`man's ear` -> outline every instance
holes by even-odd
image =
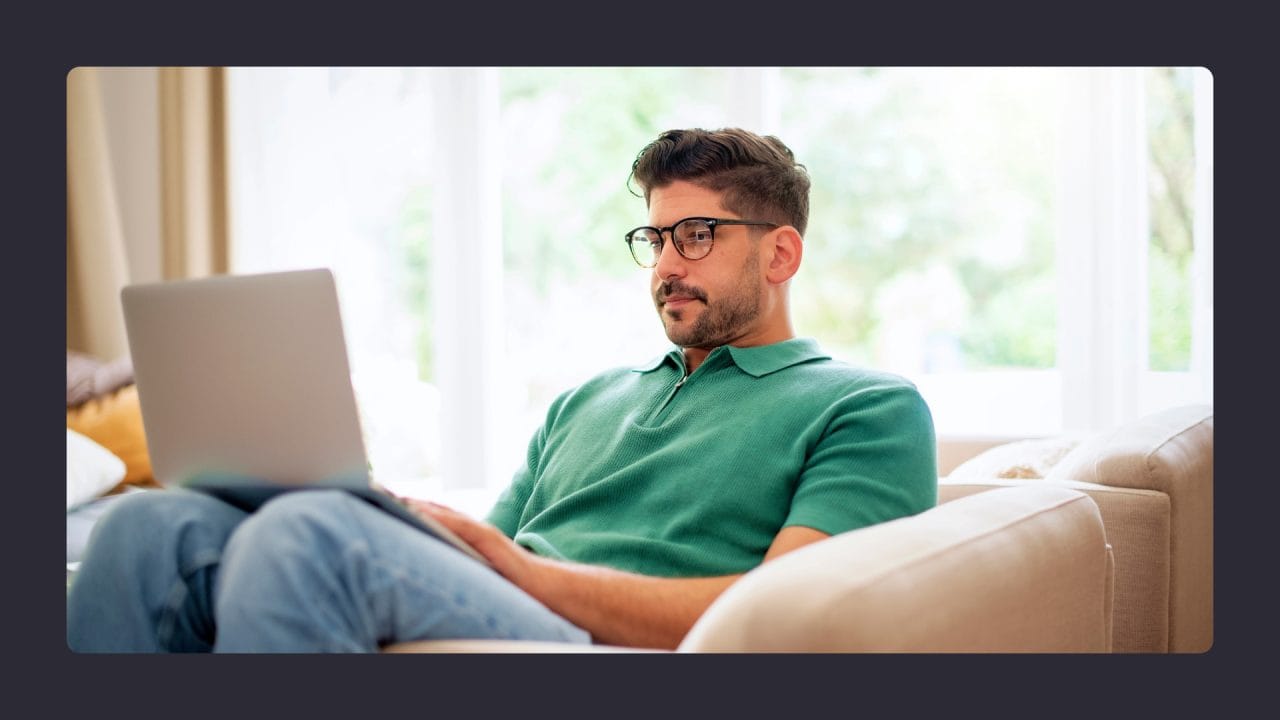
[[[786,282],[798,271],[803,253],[803,239],[797,230],[793,226],[785,225],[771,232],[772,240],[772,252],[766,272],[766,278],[770,283],[779,284]]]

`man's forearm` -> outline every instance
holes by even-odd
[[[596,642],[618,645],[674,649],[713,600],[741,575],[695,578],[655,578],[601,567],[536,558],[537,569],[524,589],[554,611],[590,632]]]
[[[498,528],[432,502],[405,499],[411,508],[442,523],[487,558],[495,570],[548,607],[590,633],[598,643],[674,649],[699,617],[719,594],[742,575],[693,578],[665,578],[645,576],[607,568],[543,558],[516,544]],[[807,537],[797,540],[775,541],[766,555],[766,559],[814,539]],[[778,537],[788,536],[797,529],[788,527]]]

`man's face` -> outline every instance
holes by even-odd
[[[718,226],[715,231],[713,248],[710,254],[698,260],[689,260],[680,255],[671,242],[669,233],[664,235],[665,242],[651,279],[651,289],[656,308],[669,339],[678,346],[709,349],[734,343],[755,331],[760,320],[763,282],[759,258],[759,242],[751,238],[751,228],[744,226]],[[720,205],[721,194],[680,180],[655,190],[650,193],[649,224],[655,227],[667,227],[687,217],[738,218]]]

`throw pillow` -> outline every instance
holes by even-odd
[[[127,355],[109,363],[103,362],[92,356],[67,350],[67,408],[77,407],[90,400],[113,392],[134,381],[131,359]]]
[[[126,467],[126,473],[118,488],[112,491],[118,491],[129,485],[156,486],[147,448],[143,423],[136,385],[130,384],[112,393],[98,397],[67,411],[67,427],[93,440],[121,459]]]
[[[108,450],[87,437],[69,428],[67,432],[67,506],[68,510],[101,496],[121,482],[126,472],[125,463]]]
[[[992,479],[1040,479],[1045,477],[1054,465],[1058,462],[1081,441],[1078,437],[1063,436],[1059,437],[1021,440],[994,447],[960,464],[947,476],[950,482],[979,482]]]

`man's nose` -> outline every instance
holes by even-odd
[[[687,260],[676,249],[673,242],[663,242],[661,250],[654,268],[655,275],[664,280],[673,277],[684,277],[687,269]]]

